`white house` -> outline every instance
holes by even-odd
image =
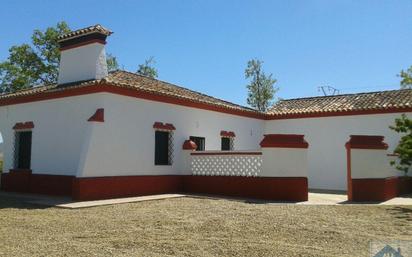
[[[412,90],[402,90],[285,100],[280,101],[267,114],[162,81],[141,76],[125,71],[107,72],[105,50],[106,38],[113,33],[98,24],[60,37],[61,57],[58,84],[40,87],[0,96],[0,129],[4,142],[4,172],[1,183],[3,190],[71,195],[76,199],[94,199],[178,191],[189,191],[273,199],[304,200],[308,188],[346,190],[348,181],[346,144],[352,135],[375,135],[384,136],[391,152],[400,137],[388,128],[402,112],[412,115]]]

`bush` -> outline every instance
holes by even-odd
[[[403,134],[397,146],[393,152],[398,155],[398,162],[391,161],[391,165],[397,167],[395,168],[403,172],[406,177],[412,163],[412,121],[404,114],[399,118],[395,118],[395,126],[390,126],[390,129]]]

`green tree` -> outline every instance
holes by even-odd
[[[39,30],[34,30],[31,39],[31,44],[25,44],[13,46],[9,49],[9,56],[6,61],[0,62],[0,93],[8,93],[32,87],[39,84],[48,85],[57,83],[60,56],[59,45],[57,39],[59,35],[69,33],[71,30],[66,22],[63,21],[56,24],[56,26],[47,28],[43,31]],[[109,68],[118,67],[117,60],[109,54],[107,60]]]
[[[412,66],[410,66],[406,71],[402,70],[401,71],[399,75],[399,77],[401,77],[402,78],[400,84],[401,84],[401,88],[405,89],[408,88],[412,88]]]
[[[277,80],[272,78],[272,74],[266,75],[262,69],[263,62],[257,59],[253,59],[247,62],[247,67],[245,70],[245,79],[251,79],[250,83],[247,85],[248,93],[247,103],[254,108],[260,111],[265,111],[273,104],[273,100],[276,93],[279,89],[274,86]]]
[[[117,61],[117,58],[111,54],[109,52],[106,57],[107,63],[107,67],[109,72],[112,71],[118,70],[119,69],[119,65]]]
[[[395,168],[403,172],[406,176],[412,164],[412,121],[404,114],[399,118],[395,118],[395,125],[389,127],[393,130],[403,135],[394,151],[398,156],[398,162],[391,161],[391,165],[397,167]]]
[[[154,65],[156,62],[153,56],[148,59],[146,59],[144,63],[139,65],[137,70],[136,73],[140,75],[152,78],[157,78],[158,76],[158,72]]]

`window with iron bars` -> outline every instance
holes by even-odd
[[[173,163],[173,151],[174,147],[173,142],[173,131],[156,130],[155,133],[155,165],[172,165]]]

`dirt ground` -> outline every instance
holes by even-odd
[[[249,256],[368,256],[368,244],[370,240],[412,240],[412,206],[348,206],[285,205],[250,203],[238,201],[194,198],[179,198],[72,210],[31,205],[26,204],[12,197],[0,197],[0,256]]]

